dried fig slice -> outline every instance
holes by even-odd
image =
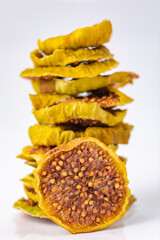
[[[79,137],[94,137],[98,139],[107,145],[112,144],[116,145],[119,144],[128,144],[128,143],[133,126],[123,123],[121,123],[113,127],[89,127],[83,130],[76,131],[72,130],[65,129],[63,126],[53,126],[43,125],[37,124],[29,128],[29,136],[31,141],[33,145],[56,146],[61,144],[65,144],[69,141]]]
[[[97,61],[86,64],[78,64],[80,65],[74,67],[72,66],[68,66],[60,67],[62,66],[52,67],[42,67],[44,68],[39,67],[32,69],[26,69],[19,75],[23,78],[34,80],[39,79],[51,79],[54,77],[74,78],[94,77],[95,76],[99,75],[101,73],[111,70],[117,66],[118,64],[118,62],[113,59],[109,59],[111,60],[107,60],[100,62]]]
[[[67,35],[56,37],[50,38],[43,41],[38,40],[38,46],[40,50],[47,54],[51,54],[52,53],[57,49],[75,49],[82,48],[99,46],[103,44],[104,43],[109,41],[112,33],[112,26],[110,21],[108,20],[107,20],[102,21],[102,22],[91,27],[87,27],[78,29],[71,33]]]
[[[99,46],[101,47],[93,48],[95,49],[81,48],[76,50],[70,49],[58,49],[54,51],[51,55],[44,55],[41,51],[37,50],[35,50],[32,52],[31,52],[30,56],[33,62],[36,66],[43,67],[61,66],[65,66],[69,64],[83,62],[101,60],[99,59],[113,58],[113,54],[111,54],[109,50],[104,46]]]
[[[31,161],[35,161],[37,162],[41,160],[46,152],[50,150],[50,148],[49,147],[39,146],[40,147],[34,146],[28,146],[24,147],[21,154],[17,155],[17,158],[26,159],[24,160]]]
[[[82,102],[76,101],[78,102],[64,102],[57,105],[53,105],[52,107],[48,107],[42,108],[38,110],[34,110],[33,113],[35,117],[40,124],[58,124],[63,123],[68,124],[72,124],[76,125],[79,124],[82,126],[94,126],[98,125],[99,126],[104,125],[113,126],[117,124],[122,121],[126,114],[126,110],[105,110],[100,107],[97,103],[88,103]]]
[[[86,92],[92,90],[96,90],[100,88],[108,87],[117,88],[122,87],[128,83],[132,83],[134,78],[138,78],[138,75],[135,74],[130,72],[117,72],[107,76],[99,76],[87,78],[81,78],[74,80],[69,81],[65,81],[62,79],[54,78],[51,80],[34,80],[32,81],[32,85],[37,94],[44,93],[52,93],[56,92],[60,94],[64,94],[76,96],[80,93]]]
[[[105,94],[103,94],[99,96],[91,94],[90,96],[82,97],[75,97],[67,95],[55,94],[41,94],[35,95],[31,94],[29,95],[33,106],[35,109],[39,109],[47,106],[49,107],[60,103],[63,102],[74,102],[79,101],[89,103],[97,102],[100,106],[101,107],[105,109],[117,106],[120,106],[125,104],[130,103],[134,100],[116,89],[105,90]]]
[[[37,203],[36,203],[30,199],[27,199],[27,200],[23,198],[20,199],[15,203],[13,207],[15,208],[23,211],[27,214],[35,217],[46,218],[47,218],[46,216],[39,207]]]
[[[130,192],[128,186],[127,172],[124,164],[115,153],[114,151],[96,139],[92,138],[79,138],[72,141],[65,145],[61,145],[47,153],[49,156],[42,161],[40,161],[36,170],[34,170],[35,180],[35,191],[37,192],[39,199],[39,205],[42,210],[47,216],[50,219],[69,231],[73,233],[89,232],[98,230],[107,227],[120,218],[125,212],[129,202]]]

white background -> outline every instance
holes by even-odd
[[[0,153],[0,222],[0,239],[42,240],[59,239],[103,239],[115,240],[150,239],[160,239],[160,134],[160,93],[160,13],[160,0],[136,0],[132,1],[126,0],[103,0],[91,1],[87,0],[75,1],[23,0],[0,0],[0,144],[1,148]],[[24,146],[30,144],[27,133],[28,127],[37,122],[31,113],[32,109],[28,94],[33,92],[29,81],[19,78],[19,73],[27,67],[33,67],[28,54],[37,47],[36,41],[40,38],[42,40],[49,37],[68,33],[77,28],[92,25],[101,21],[106,18],[110,19],[113,25],[114,32],[110,43],[107,45],[120,63],[120,65],[116,70],[134,71],[140,75],[140,79],[136,80],[134,84],[123,88],[123,91],[136,100],[128,106],[129,110],[125,121],[135,125],[129,146],[120,146],[120,153],[129,158],[127,165],[131,191],[137,196],[137,202],[122,219],[107,229],[95,233],[72,235],[52,222],[32,218],[12,208],[13,203],[19,198],[24,196],[22,185],[18,180],[31,171],[31,167],[24,165],[23,160],[15,158]]]

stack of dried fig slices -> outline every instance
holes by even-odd
[[[130,103],[134,100],[117,89],[133,82],[133,80],[139,76],[131,72],[116,72],[111,74],[105,73],[118,66],[118,62],[113,58],[113,54],[103,44],[109,41],[112,34],[112,26],[110,21],[104,19],[104,21],[91,27],[81,28],[67,35],[47,39],[43,41],[38,40],[38,49],[34,50],[30,55],[34,64],[34,68],[24,70],[20,76],[31,81],[36,94],[30,94],[30,98],[33,106],[33,113],[38,123],[29,128],[29,135],[32,145],[24,148],[18,157],[25,160],[25,163],[35,168],[32,173],[21,179],[27,198],[21,198],[14,205],[15,208],[22,210],[32,216],[50,219],[72,233],[91,232],[107,227],[113,223],[121,217],[135,200],[134,196],[130,194],[125,163],[126,165],[126,158],[118,156],[116,152],[119,144],[128,144],[128,143],[133,126],[123,122],[127,110],[122,110],[118,107]]]

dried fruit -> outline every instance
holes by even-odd
[[[77,64],[80,62],[93,61],[101,59],[112,58],[113,58],[113,56],[107,48],[103,46],[100,46],[100,47],[92,49],[82,48],[76,50],[70,49],[58,49],[54,51],[51,55],[45,55],[41,53],[42,52],[38,50],[34,50],[30,55],[32,60],[35,65],[40,67],[44,67],[49,66],[47,67],[56,66],[66,66],[66,65],[74,63]]]
[[[35,117],[40,124],[58,124],[63,123],[68,124],[72,124],[76,125],[79,124],[82,126],[91,126],[100,125],[98,126],[104,125],[113,126],[117,124],[122,121],[126,114],[126,110],[105,110],[100,107],[97,103],[88,103],[82,102],[76,101],[78,102],[64,102],[57,105],[53,105],[52,107],[48,107],[42,108],[38,110],[34,110],[33,113]]]
[[[26,146],[28,147],[24,147],[21,154],[17,155],[17,158],[25,159],[25,160],[34,162],[34,161],[38,162],[43,158],[45,153],[50,150],[50,148],[41,146],[40,147],[32,146]]]
[[[108,89],[104,90],[103,88],[103,93],[102,95],[99,90],[99,93],[100,94],[92,94],[88,96],[84,97],[75,97],[67,95],[55,94],[40,94],[36,95],[30,94],[30,98],[32,102],[32,104],[35,109],[39,109],[44,107],[49,106],[55,105],[62,102],[73,102],[80,101],[84,102],[89,103],[97,102],[100,106],[101,107],[105,109],[105,108],[109,108],[122,105],[129,103],[133,101],[134,100],[116,89]]]
[[[29,215],[36,217],[44,218],[48,218],[46,216],[39,207],[37,203],[36,203],[30,199],[27,200],[23,198],[20,199],[15,203],[13,207],[15,208],[23,211]]]
[[[119,64],[107,48],[102,45],[110,39],[112,31],[111,22],[106,20],[101,23],[90,27],[79,29],[65,36],[56,37],[48,39],[42,42],[38,41],[39,49],[35,50],[30,54],[34,64],[34,68],[24,70],[20,76],[31,80],[37,95],[29,95],[34,108],[33,113],[39,123],[29,128],[29,135],[33,146],[26,146],[17,157],[24,159],[25,163],[35,168],[33,172],[20,180],[23,182],[25,192],[28,198],[19,199],[14,205],[15,208],[20,209],[32,216],[48,218],[73,233],[90,232],[98,230],[106,227],[118,220],[122,216],[135,200],[135,196],[131,195],[128,186],[127,172],[125,166],[127,159],[121,156],[117,156],[115,152],[118,148],[119,144],[127,144],[133,127],[132,125],[122,123],[127,111],[116,108],[134,100],[116,89],[132,82],[134,78],[139,76],[131,72],[117,72],[110,75],[101,74],[114,68]]]
[[[42,161],[40,161],[36,170],[34,170],[35,180],[35,191],[37,192],[39,201],[39,206],[48,218],[52,220],[72,233],[89,232],[101,229],[110,225],[121,217],[125,212],[129,201],[130,193],[128,186],[127,188],[128,182],[127,175],[124,163],[119,158],[112,150],[95,138],[81,138],[71,141],[65,145],[61,145],[47,153],[49,156]],[[64,163],[61,166],[60,162]]]
[[[52,53],[57,49],[75,49],[82,48],[99,46],[103,44],[104,43],[109,41],[112,33],[112,26],[110,21],[106,20],[105,20],[98,24],[97,24],[91,27],[87,27],[78,29],[68,35],[50,38],[43,41],[38,40],[38,45],[40,50],[47,54],[51,54]]]
[[[127,144],[130,137],[130,133],[133,128],[133,126],[123,123],[121,123],[113,127],[89,127],[83,130],[76,131],[72,130],[65,129],[65,127],[61,126],[53,126],[43,125],[37,124],[29,128],[29,134],[32,144],[36,145],[51,146],[56,146],[61,144],[65,144],[69,141],[76,138],[81,137],[94,137],[98,139],[107,145],[112,144]]]
[[[111,60],[107,60],[100,62],[93,62],[85,64],[78,64],[80,65],[74,67],[72,66],[68,66],[60,67],[62,66],[52,67],[42,67],[44,68],[39,67],[32,69],[25,69],[25,70],[21,72],[20,76],[23,78],[34,80],[39,79],[51,79],[54,77],[76,78],[93,77],[99,75],[99,74],[110,70],[114,68],[118,65],[118,62],[113,59],[109,59]]]
[[[132,83],[134,78],[138,78],[138,75],[135,74],[130,72],[117,72],[107,76],[99,76],[87,78],[79,78],[75,80],[68,81],[64,81],[63,79],[54,78],[51,80],[34,80],[32,81],[32,85],[36,93],[52,93],[56,92],[60,94],[64,94],[77,96],[80,93],[86,92],[92,90],[96,90],[100,88],[108,87],[117,88],[122,87],[128,83]]]

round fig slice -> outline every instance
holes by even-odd
[[[105,93],[99,96],[91,94],[90,96],[80,97],[75,97],[67,95],[57,94],[41,94],[35,95],[31,94],[29,95],[33,106],[35,109],[39,109],[47,106],[49,107],[64,102],[74,102],[79,101],[89,103],[98,103],[100,107],[105,109],[113,107],[119,106],[130,103],[134,100],[116,89],[109,89],[111,90],[106,89]]]
[[[112,109],[104,110],[104,109],[100,107],[98,103],[87,103],[78,101],[76,102],[64,102],[57,104],[59,105],[54,105],[50,107],[47,107],[36,110],[34,108],[33,113],[37,121],[41,124],[52,124],[50,125],[57,124],[73,125],[90,126],[113,126],[121,122],[124,118],[128,110]]]
[[[95,138],[78,138],[64,145],[60,145],[47,153],[43,161],[40,161],[36,170],[34,170],[35,180],[35,190],[38,195],[38,200],[39,206],[47,217],[69,231],[73,233],[89,232],[98,230],[106,227],[110,225],[120,218],[125,213],[130,197],[130,191],[128,187],[128,182],[126,169],[124,163],[119,158],[114,151]]]
[[[84,62],[89,61],[94,61],[98,60],[103,59],[113,58],[113,56],[108,49],[104,46],[100,46],[98,47],[93,49],[87,48],[80,48],[76,50],[70,49],[59,49],[55,50],[52,54],[48,55],[42,54],[42,52],[38,50],[37,49],[32,52],[31,52],[30,56],[32,60],[35,65],[41,67],[60,66],[65,66],[69,64]]]
[[[122,122],[117,125],[113,127],[87,127],[86,129],[82,129],[78,131],[76,130],[67,129],[66,130],[64,126],[60,126],[52,125],[53,126],[36,124],[35,125],[30,127],[29,130],[29,136],[31,141],[33,145],[42,146],[40,145],[47,146],[54,146],[62,144],[66,144],[67,142],[76,138],[83,137],[93,137],[98,139],[107,145],[112,144],[116,145],[119,144],[128,144],[128,143],[133,126],[128,124],[122,123]]]
[[[95,90],[107,87],[118,88],[122,87],[130,83],[131,85],[133,82],[133,80],[139,77],[137,74],[130,72],[116,72],[110,75],[102,76],[99,76],[101,75],[95,77],[83,78],[73,79],[69,81],[65,81],[64,79],[54,78],[50,79],[52,80],[40,79],[36,80],[32,80],[32,85],[37,94],[44,93],[48,93],[52,94],[55,93],[71,95],[76,96],[80,93],[87,92],[93,90]]]
[[[23,70],[20,75],[22,78],[31,79],[29,80],[44,79],[51,79],[54,77],[74,78],[81,78],[90,77],[94,77],[104,72],[109,71],[118,66],[119,63],[116,60],[112,59],[108,59],[110,60],[105,60],[100,62],[96,61],[86,64],[79,64],[79,65],[75,67],[71,66],[67,66],[61,67],[62,66],[50,67],[37,67],[32,69],[30,68]]]

